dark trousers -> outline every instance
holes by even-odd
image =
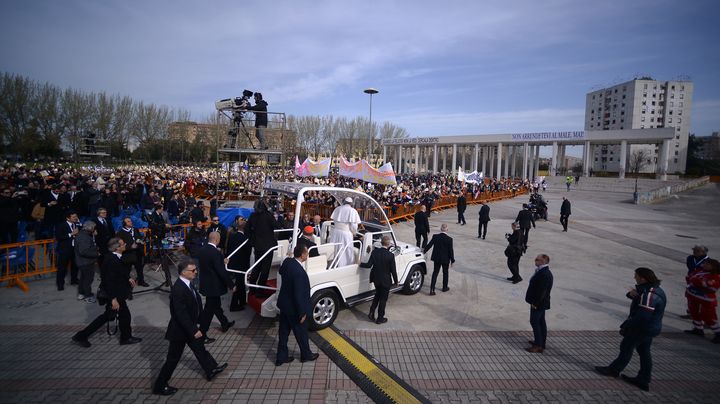
[[[144,282],[144,275],[143,271],[144,265],[144,257],[138,254],[138,255],[137,259],[135,263],[131,264],[131,270],[134,266],[136,272],[136,276],[138,283],[140,283]],[[142,248],[142,246],[141,246],[137,248]]]
[[[95,269],[95,263],[81,266],[78,268],[80,275],[78,290],[78,293],[85,296],[92,296],[92,291],[91,286],[94,279]]]
[[[378,287],[376,285],[376,291],[370,309],[370,314],[374,314],[377,308],[377,319],[385,318],[385,312],[386,304],[389,297],[390,288]]]
[[[486,237],[488,222],[481,221],[479,222],[478,233],[478,237],[482,237],[483,239]]]
[[[58,288],[64,287],[65,279],[67,272],[67,268],[70,264],[71,280],[72,284],[78,284],[78,269],[75,261],[74,254],[74,250],[69,252],[58,252],[57,267],[56,282]]]
[[[261,285],[265,286],[268,278],[270,269],[272,264],[273,253],[269,253],[261,262],[260,261],[250,275],[249,278],[250,283]],[[260,258],[267,250],[263,251],[259,251],[255,250],[255,258],[257,262]],[[261,294],[268,293],[263,289],[257,289],[256,287],[255,293],[259,293]]]
[[[531,308],[530,313],[530,323],[532,327],[534,336],[534,345],[545,348],[547,335],[547,328],[545,318],[545,314],[546,310],[542,309],[535,309]]]
[[[569,216],[565,215],[561,215],[560,218],[560,222],[562,225],[564,230],[567,231],[568,223]]]
[[[442,267],[443,277],[443,289],[446,289],[448,287],[449,275],[449,263],[442,263],[434,262],[434,266],[431,281],[431,286],[430,288],[433,292],[435,289],[437,278],[441,267]]]
[[[204,308],[199,321],[199,329],[206,335],[213,317],[217,317],[221,325],[223,326],[227,324],[228,320],[224,313],[221,303],[221,296],[207,296]]]
[[[244,275],[236,274],[235,277],[234,282],[236,289],[236,291],[232,293],[230,305],[231,309],[244,307],[246,303],[246,292],[245,288]]]
[[[523,242],[525,247],[527,247],[528,238],[530,229],[530,227],[526,228],[522,228]]]
[[[289,316],[281,312],[279,316],[278,346],[277,350],[276,361],[283,362],[287,360],[289,356],[288,345],[288,339],[290,331],[292,330],[301,352],[301,359],[309,359],[312,355],[309,344],[308,337],[307,325],[310,320],[306,317],[305,321],[301,324],[295,315]]]
[[[93,333],[99,329],[106,323],[113,320],[115,315],[117,315],[121,340],[125,340],[132,337],[131,326],[131,315],[125,299],[118,299],[119,306],[120,306],[117,312],[113,312],[110,301],[105,308],[105,312],[100,315],[94,320],[84,329],[79,332],[75,335],[78,339],[87,340]]]
[[[206,350],[201,338],[197,339],[194,338],[189,341],[170,341],[167,357],[154,384],[154,390],[161,390],[168,385],[168,383],[182,356],[185,346],[189,346],[205,373],[208,374],[219,365],[217,363],[210,353]]]
[[[517,279],[521,278],[519,274],[519,263],[521,256],[519,255],[512,255],[509,257],[507,257],[507,265],[512,275],[513,279]]]
[[[427,245],[428,241],[428,232],[418,231],[416,228],[415,232],[416,242],[417,247],[420,247],[424,249]],[[422,238],[422,242],[421,244],[421,240]]]
[[[460,223],[465,224],[466,222],[464,216],[464,211],[458,211],[458,223]]]
[[[631,360],[633,354],[633,350],[636,350],[640,358],[640,368],[637,375],[639,381],[645,384],[649,384],[651,379],[652,363],[651,352],[650,350],[653,337],[645,335],[636,335],[632,336],[624,336],[620,346],[620,352],[618,356],[609,366],[613,371],[622,372]]]
[[[9,223],[0,223],[0,244],[8,244],[17,242],[18,236],[18,226],[17,222],[13,222]]]

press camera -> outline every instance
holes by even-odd
[[[216,109],[219,111],[233,111],[246,110],[250,105],[249,97],[253,96],[254,92],[246,89],[242,92],[242,97],[229,98],[220,100],[215,102]]]

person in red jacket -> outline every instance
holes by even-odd
[[[688,309],[693,321],[693,329],[684,331],[685,333],[704,336],[704,328],[710,328],[715,335],[712,341],[714,343],[720,343],[720,325],[718,322],[716,309],[717,305],[717,300],[716,293],[720,285],[720,264],[717,260],[708,258],[697,268],[690,273],[686,279],[687,283],[686,294],[685,294],[688,301]]]

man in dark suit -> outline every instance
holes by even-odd
[[[166,360],[154,384],[153,393],[168,396],[177,392],[177,388],[167,385],[183,353],[185,346],[189,346],[205,373],[208,381],[212,379],[227,367],[227,362],[219,366],[216,361],[206,349],[203,343],[203,332],[199,329],[198,324],[202,307],[202,301],[199,294],[192,285],[192,281],[197,275],[196,265],[190,260],[181,262],[178,266],[179,277],[171,289],[170,300],[170,319],[165,336],[170,342]]]
[[[488,222],[491,220],[489,214],[490,208],[485,201],[480,201],[481,207],[479,211],[479,217],[478,238],[486,239],[486,237]]]
[[[421,205],[419,211],[417,211],[414,217],[416,243],[417,247],[425,248],[428,242],[428,235],[430,230],[428,217],[426,211],[427,209],[425,205]],[[421,242],[421,237],[422,239],[422,245]]]
[[[293,258],[285,258],[278,273],[282,278],[281,286],[278,293],[277,306],[280,311],[279,318],[278,344],[275,365],[279,366],[293,361],[295,357],[289,356],[288,345],[288,338],[291,329],[301,350],[301,362],[315,361],[320,354],[312,352],[309,345],[307,329],[308,317],[313,314],[310,302],[310,286],[307,274],[302,266],[308,257],[308,249],[303,245],[297,245],[293,250]]]
[[[563,227],[563,231],[567,233],[568,221],[569,217],[571,214],[571,205],[570,201],[563,197],[563,201],[561,205],[560,214],[560,221]]]
[[[41,238],[51,238],[55,236],[55,226],[63,222],[66,210],[69,208],[69,201],[65,192],[64,191],[64,187],[56,184],[51,189],[44,193],[40,200],[41,207],[45,208],[45,211],[42,224]]]
[[[278,244],[274,231],[276,225],[276,221],[268,210],[266,203],[262,200],[258,200],[255,205],[254,211],[249,217],[247,226],[248,236],[254,249],[254,254],[256,262],[269,250]],[[260,285],[266,285],[272,263],[272,253],[269,253],[256,267],[251,274],[248,279],[250,283]],[[256,289],[255,294],[260,297],[266,297],[268,293],[260,289]]]
[[[221,303],[221,296],[227,293],[228,289],[235,291],[233,281],[229,273],[226,269],[223,256],[218,247],[220,238],[219,232],[211,232],[208,237],[208,243],[201,248],[198,255],[199,266],[200,270],[199,279],[199,285],[200,293],[207,297],[202,315],[200,319],[200,330],[204,333],[206,344],[215,340],[206,336],[213,317],[217,317],[221,325],[222,332],[226,332],[231,327],[235,324],[235,321],[229,321],[224,314]]]
[[[246,222],[242,216],[237,216],[234,227],[228,232],[227,247],[226,251],[231,254],[242,245],[239,251],[235,252],[228,260],[227,268],[242,271],[247,271],[250,266],[250,261],[251,247],[245,232]],[[243,310],[246,302],[245,279],[244,274],[235,273],[233,276],[235,283],[235,290],[232,295],[229,309],[231,312]]]
[[[212,215],[211,223],[208,229],[208,233],[213,232],[218,232],[220,235],[220,242],[219,246],[224,254],[230,251],[225,251],[224,246],[225,248],[227,236],[227,228],[221,223],[219,217],[216,215]]]
[[[204,212],[204,205],[203,201],[198,201],[195,205],[195,207],[191,210],[190,214],[192,222],[195,223],[198,221],[203,221],[203,223],[206,219]]]
[[[381,242],[383,247],[374,249],[367,263],[361,263],[360,267],[367,268],[371,268],[370,277],[370,282],[374,284],[376,291],[368,316],[370,320],[380,324],[384,323],[388,321],[385,315],[385,309],[389,294],[391,288],[399,283],[396,267],[394,254],[388,250],[392,241],[390,236],[382,236]],[[376,320],[375,313],[376,307],[378,311]]]
[[[545,254],[540,254],[535,259],[535,263],[536,267],[534,275],[531,277],[526,294],[525,301],[531,305],[530,314],[530,322],[533,329],[534,339],[531,343],[531,347],[525,349],[532,353],[542,353],[546,347],[547,329],[545,318],[545,311],[550,309],[550,294],[553,284],[553,276],[549,268],[550,257]]]
[[[442,291],[445,292],[449,290],[448,284],[449,278],[449,266],[455,263],[453,245],[453,241],[451,237],[447,235],[448,228],[447,224],[442,224],[441,229],[441,233],[434,235],[429,243],[424,250],[426,254],[430,249],[434,247],[431,258],[434,264],[430,290],[430,295],[435,295],[435,287],[440,268],[442,267],[443,273],[443,286]]]
[[[134,228],[130,217],[125,217],[123,220],[123,225],[116,235],[124,241],[126,246],[122,255],[123,263],[127,264],[130,268],[134,267],[136,271],[137,281],[138,285],[145,287],[149,287],[149,284],[146,283],[144,279],[144,252],[143,236],[138,229]]]
[[[79,229],[79,220],[77,214],[72,211],[68,211],[65,216],[65,221],[56,225],[55,230],[55,238],[57,242],[57,265],[56,284],[59,291],[64,290],[64,284],[68,266],[69,264],[71,268],[71,285],[78,285],[78,269],[76,264],[74,247],[75,245],[75,237],[78,233]]]
[[[108,211],[104,208],[99,208],[97,211],[97,215],[92,220],[96,225],[96,233],[95,240],[100,252],[100,256],[98,260],[100,265],[102,265],[102,260],[109,251],[107,249],[107,244],[110,239],[115,236],[115,232],[111,220],[108,219]]]
[[[185,241],[184,245],[187,250],[190,257],[194,259],[198,259],[200,250],[207,240],[207,233],[204,227],[203,221],[199,220],[193,223],[193,227],[188,230],[186,234]]]
[[[523,208],[518,214],[515,220],[515,222],[519,223],[519,226],[522,231],[523,240],[524,244],[524,249],[527,250],[527,245],[529,233],[531,225],[534,229],[536,226],[532,214],[529,210],[527,204],[523,204]]]
[[[466,223],[464,216],[464,213],[466,209],[467,205],[465,194],[466,191],[464,187],[457,199],[458,224],[465,225]]]
[[[517,284],[523,280],[519,273],[519,262],[525,248],[524,245],[522,233],[517,223],[511,223],[512,231],[513,231],[510,235],[506,234],[508,245],[504,252],[507,258],[507,266],[511,273],[511,276],[506,279],[510,281],[514,284]]]
[[[132,336],[131,323],[131,315],[126,301],[136,283],[134,279],[130,277],[130,269],[120,260],[125,247],[125,242],[117,237],[109,240],[107,248],[111,251],[103,261],[103,265],[101,269],[101,282],[99,288],[107,294],[107,301],[104,313],[99,316],[90,324],[72,337],[73,342],[88,349],[91,345],[88,338],[107,322],[118,318],[120,335],[120,345],[126,345],[138,343],[141,339]]]
[[[314,241],[313,236],[314,230],[312,226],[305,226],[303,229],[303,233],[301,237],[297,241],[297,245],[304,245],[308,249],[309,253],[309,257],[315,257],[319,256],[319,253],[316,247],[311,250],[311,247],[315,247],[316,245]]]

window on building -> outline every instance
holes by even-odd
[[[679,97],[680,99],[684,99],[684,95],[682,92]]]
[[[646,127],[643,125],[642,124],[640,128],[643,129]]]
[[[612,121],[612,124],[615,124],[616,122],[616,121],[614,118]]]
[[[674,163],[678,163],[678,159],[676,158],[674,158]]]
[[[675,152],[675,156],[678,156],[679,155],[679,151],[676,150]]]
[[[595,157],[594,160],[596,163],[598,161],[598,157]]]
[[[622,99],[625,99],[626,97],[626,96],[624,93],[622,96]]]
[[[652,101],[651,105],[654,106],[656,105],[656,102],[654,101]]]
[[[610,156],[609,161],[611,161],[612,163],[613,160],[612,156],[611,158]]]
[[[672,119],[670,116],[668,119],[668,123],[672,123]]]
[[[671,88],[671,90],[675,90],[675,85],[672,85]]]
[[[651,117],[650,120],[650,122],[654,122],[654,117]]]
[[[678,135],[676,135],[676,139],[680,139],[680,136]]]
[[[643,93],[643,98],[646,98],[647,97],[647,93]]]
[[[682,121],[681,117],[680,119],[679,117],[677,120],[677,123],[681,123]]]
[[[645,117],[643,115],[641,118],[641,122],[644,122],[645,121]]]
[[[680,101],[682,102],[679,102],[679,106],[681,109],[684,105],[684,102]]]
[[[655,110],[653,108],[651,111],[651,114],[655,114]]]
[[[625,128],[623,127],[622,125],[620,128],[621,130]]]
[[[652,98],[656,98],[657,96],[657,94],[653,93],[652,96]]]
[[[647,105],[647,102],[646,101],[642,101],[642,105],[645,106]]]

